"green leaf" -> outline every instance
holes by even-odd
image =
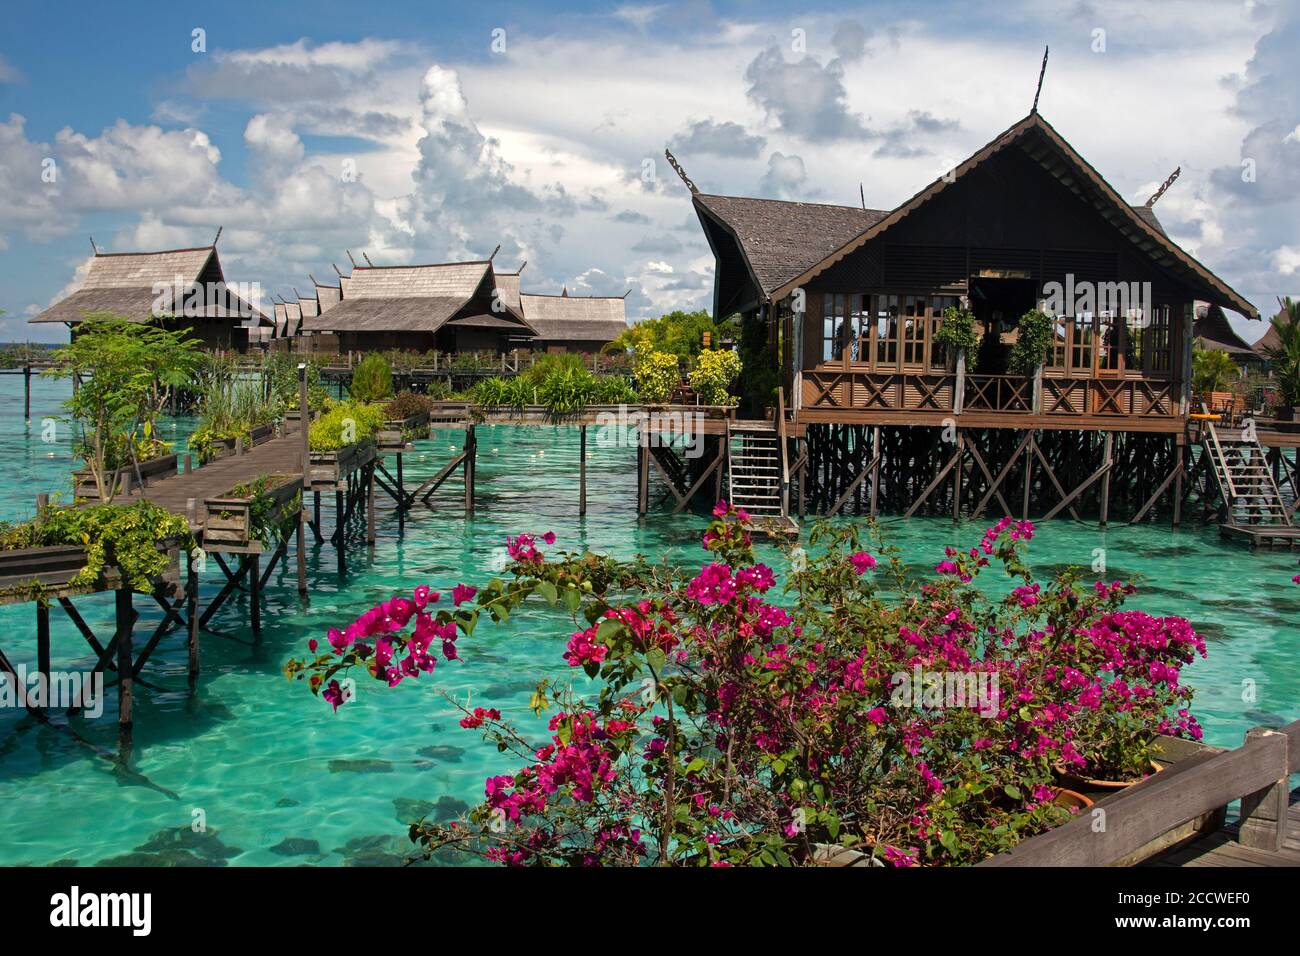
[[[553,606],[557,603],[558,597],[558,591],[554,583],[544,580],[539,582],[538,586],[538,590],[549,605]]]

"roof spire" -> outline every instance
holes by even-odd
[[[1153,206],[1156,202],[1177,179],[1181,173],[1181,166],[1178,166],[1170,175],[1150,198],[1146,201],[1145,206],[1149,208]]]
[[[337,275],[342,279],[343,275],[337,265],[333,263],[331,263],[332,266]]]
[[[564,297],[568,297],[567,285],[562,287],[562,291],[561,296]]]
[[[865,210],[865,197],[864,188],[862,183],[860,180],[860,199],[862,208]]]
[[[219,226],[216,234],[211,244],[214,248],[217,244],[218,240],[219,240],[223,230],[224,226]]]
[[[367,265],[373,268],[373,263],[370,259],[367,253],[363,251],[362,255],[364,260],[366,261]]]
[[[665,155],[670,165],[689,189],[692,194],[697,194],[698,190],[696,186],[693,182],[687,175],[674,156],[668,148],[665,148]]]
[[[99,251],[95,242],[92,234],[89,238],[92,249],[94,255],[99,255]]]
[[[521,261],[521,263],[516,272],[516,274],[521,274],[527,264],[527,260]]]
[[[489,257],[489,262],[494,261],[495,256],[499,251],[502,245],[498,244]]]
[[[355,259],[351,254],[350,250],[345,250],[346,253],[354,269],[358,267],[357,266]]]
[[[1044,80],[1048,59],[1049,47],[1045,45],[1044,53],[1037,86],[1032,108],[1031,109],[1031,114],[1036,114]]]

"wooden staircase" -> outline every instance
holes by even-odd
[[[779,440],[775,430],[767,423],[748,423],[738,422],[730,429],[728,484],[730,501],[753,515],[761,517],[781,517],[784,512],[782,490],[782,468]]]
[[[1206,422],[1202,435],[1203,450],[1223,500],[1221,530],[1224,536],[1245,538],[1255,545],[1294,545],[1300,541],[1300,530],[1292,518],[1291,511],[1281,495],[1264,452],[1257,439],[1238,428],[1219,428],[1212,422]]]

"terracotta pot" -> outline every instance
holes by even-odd
[[[1055,768],[1062,784],[1071,789],[1079,791],[1085,794],[1091,792],[1116,792],[1140,782],[1142,778],[1138,778],[1126,780],[1108,780],[1085,777],[1068,771],[1061,765]],[[1152,774],[1159,772],[1163,768],[1154,761],[1149,761]]]
[[[1053,803],[1068,809],[1083,810],[1093,806],[1094,802],[1090,797],[1073,790],[1055,786]]]

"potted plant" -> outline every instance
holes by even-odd
[[[220,546],[245,550],[256,543],[266,548],[273,547],[279,532],[285,523],[297,515],[301,505],[301,477],[281,474],[267,474],[236,485],[224,494],[206,499],[207,520],[204,525],[204,547]]]
[[[974,372],[977,362],[980,337],[975,327],[975,316],[968,309],[950,306],[943,312],[943,320],[935,334],[934,342],[944,348],[949,370],[955,371],[958,357],[964,354],[966,371]]]

